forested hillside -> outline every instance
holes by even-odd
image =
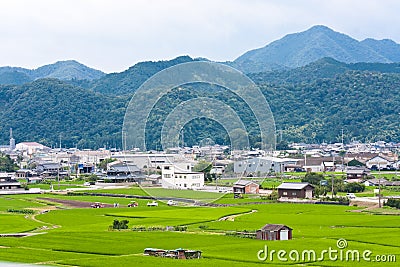
[[[107,145],[120,145],[120,129],[122,124],[127,98],[116,97],[112,98],[84,89],[72,86],[56,79],[42,79],[22,86],[6,86],[0,87],[0,128],[2,144],[6,142],[8,129],[12,126],[16,142],[27,141],[36,141],[49,146],[58,146],[58,141],[61,134],[62,143],[68,147],[77,146],[81,148],[86,147],[101,147]]]
[[[343,129],[346,141],[356,140],[363,141],[373,141],[382,140],[400,142],[400,125],[398,118],[400,111],[399,100],[400,74],[394,73],[384,73],[364,71],[349,71],[331,78],[316,79],[306,83],[279,83],[270,84],[263,81],[260,85],[271,106],[278,129],[282,129],[285,140],[290,141],[314,143],[323,141],[332,142],[340,141],[341,131]]]
[[[259,86],[269,103],[274,115],[277,129],[283,131],[283,140],[290,142],[336,142],[343,128],[346,140],[374,141],[379,140],[400,142],[399,104],[400,72],[399,64],[367,63],[346,64],[326,57],[306,66],[290,70],[259,73],[249,75]],[[113,147],[121,147],[121,130],[126,107],[133,93],[144,80],[161,70],[179,63],[193,61],[188,57],[181,57],[171,61],[148,62],[135,65],[127,71],[108,75],[94,81],[80,80],[61,81],[56,79],[42,79],[22,85],[0,86],[0,143],[7,144],[9,128],[13,128],[16,141],[37,141],[49,146],[58,146],[60,134],[63,146],[84,148]],[[176,105],[196,97],[211,97],[231,106],[240,117],[251,134],[251,144],[256,147],[260,137],[254,117],[248,107],[236,96],[227,90],[213,86],[202,86],[191,84],[175,90],[158,102],[149,116],[146,140],[150,148],[156,149],[161,147],[159,139],[163,122]],[[198,144],[209,137],[219,144],[229,144],[229,139],[225,130],[216,121],[200,118],[189,123],[184,130],[184,145]]]

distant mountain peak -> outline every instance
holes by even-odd
[[[305,31],[289,34],[278,40],[272,42],[264,47],[248,51],[234,61],[232,65],[246,73],[253,73],[273,70],[280,67],[283,69],[301,67],[325,57],[329,57],[344,63],[355,63],[359,62],[380,63],[400,62],[400,45],[388,39],[378,41],[369,38],[361,42],[345,34],[335,31],[328,27],[323,25],[315,25]]]
[[[58,61],[52,64],[45,65],[40,67],[36,69],[28,69],[12,67],[0,67],[0,84],[21,84],[38,79],[45,78],[54,78],[62,80],[70,80],[74,79],[79,80],[91,80],[98,79],[106,74],[102,72],[91,68],[90,68],[79,62],[75,60],[66,60],[62,61]]]
[[[333,32],[335,31],[330,28],[324,25],[315,25],[313,26],[307,30],[305,31],[322,31]]]

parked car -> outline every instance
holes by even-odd
[[[82,185],[86,186],[90,186],[92,184],[89,182],[84,182],[84,184]]]
[[[346,196],[350,199],[355,199],[356,197],[354,193],[347,193]]]
[[[154,201],[150,202],[149,203],[148,201],[147,206],[151,207],[152,206],[158,206],[158,202]]]
[[[104,205],[103,204],[99,202],[96,202],[90,206],[93,208],[104,208]]]
[[[172,206],[177,204],[172,200],[168,200],[167,205]]]

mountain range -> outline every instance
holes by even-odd
[[[377,40],[369,38],[362,41],[354,39],[347,35],[335,31],[325,26],[318,25],[312,27],[304,32],[289,34],[280,39],[269,44],[264,47],[248,51],[233,61],[233,66],[247,73],[261,72],[279,69],[284,69],[300,67],[325,57],[329,57],[345,63],[368,62],[391,63],[396,62],[400,62],[400,45],[391,40],[386,39],[382,40]]]
[[[253,73],[292,69],[304,66],[323,58],[331,58],[344,63],[356,63],[360,62],[373,63],[393,63],[400,62],[400,45],[389,39],[377,40],[369,38],[359,41],[345,34],[337,32],[323,25],[316,25],[307,30],[302,32],[289,34],[278,40],[272,42],[261,48],[248,51],[231,62],[222,62],[247,73]],[[96,87],[96,91],[107,92],[108,83],[118,74],[122,86],[123,80],[133,74],[138,85],[157,72],[172,65],[192,61],[190,57],[182,56],[175,59],[155,62],[140,62],[125,71],[107,75],[101,71],[90,68],[74,60],[60,61],[53,64],[46,65],[33,70],[17,67],[0,67],[0,84],[20,84],[42,78],[55,78],[63,80],[84,80],[93,81],[104,77],[90,86]],[[208,60],[203,58],[194,60]]]
[[[96,70],[88,67],[74,60],[68,60],[66,61],[59,61],[53,64],[46,65],[35,69],[28,69],[17,67],[0,67],[0,84],[22,84],[43,78],[54,78],[62,80],[70,80],[74,79],[81,80],[94,80],[99,78],[105,75],[102,71]]]
[[[380,140],[400,142],[400,126],[397,122],[400,84],[400,62],[400,46],[393,41],[367,39],[361,42],[323,26],[315,26],[305,32],[288,35],[262,48],[247,52],[234,61],[224,63],[241,69],[258,85],[268,101],[275,118],[277,129],[282,130],[284,141],[309,142],[335,141],[343,128],[347,141],[354,139],[363,141]],[[118,146],[121,142],[121,130],[125,110],[133,93],[145,81],[157,72],[177,64],[205,59],[194,59],[188,56],[181,56],[171,60],[140,62],[122,72],[107,74],[87,67],[75,61],[62,61],[33,70],[11,67],[0,67],[0,143],[7,143],[9,127],[13,127],[16,141],[37,141],[50,146],[57,144],[61,133],[64,146],[84,148],[96,148],[106,146]],[[201,97],[205,90],[200,93],[190,87],[171,92],[169,97],[161,99],[150,116],[149,126],[152,130],[147,141],[153,149],[159,147],[157,131],[170,110],[179,103],[194,97]],[[220,143],[229,142],[229,138],[223,128],[211,120],[202,119],[188,124],[185,134],[185,144],[193,145],[206,138],[216,139]],[[249,128],[249,132],[253,132],[254,121],[243,103],[233,95],[216,89],[210,90],[214,97],[233,107]],[[255,147],[259,139],[256,130],[251,144]]]

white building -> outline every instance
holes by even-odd
[[[191,167],[190,164],[187,164],[186,168],[179,168],[178,166],[171,164],[166,164],[162,166],[162,178],[161,180],[163,188],[172,189],[198,189],[204,187],[204,173],[200,172],[195,172],[191,171]]]
[[[35,154],[36,152],[40,150],[43,150],[48,147],[36,142],[22,142],[17,144],[16,144],[15,148],[16,150],[24,152],[29,155]]]

